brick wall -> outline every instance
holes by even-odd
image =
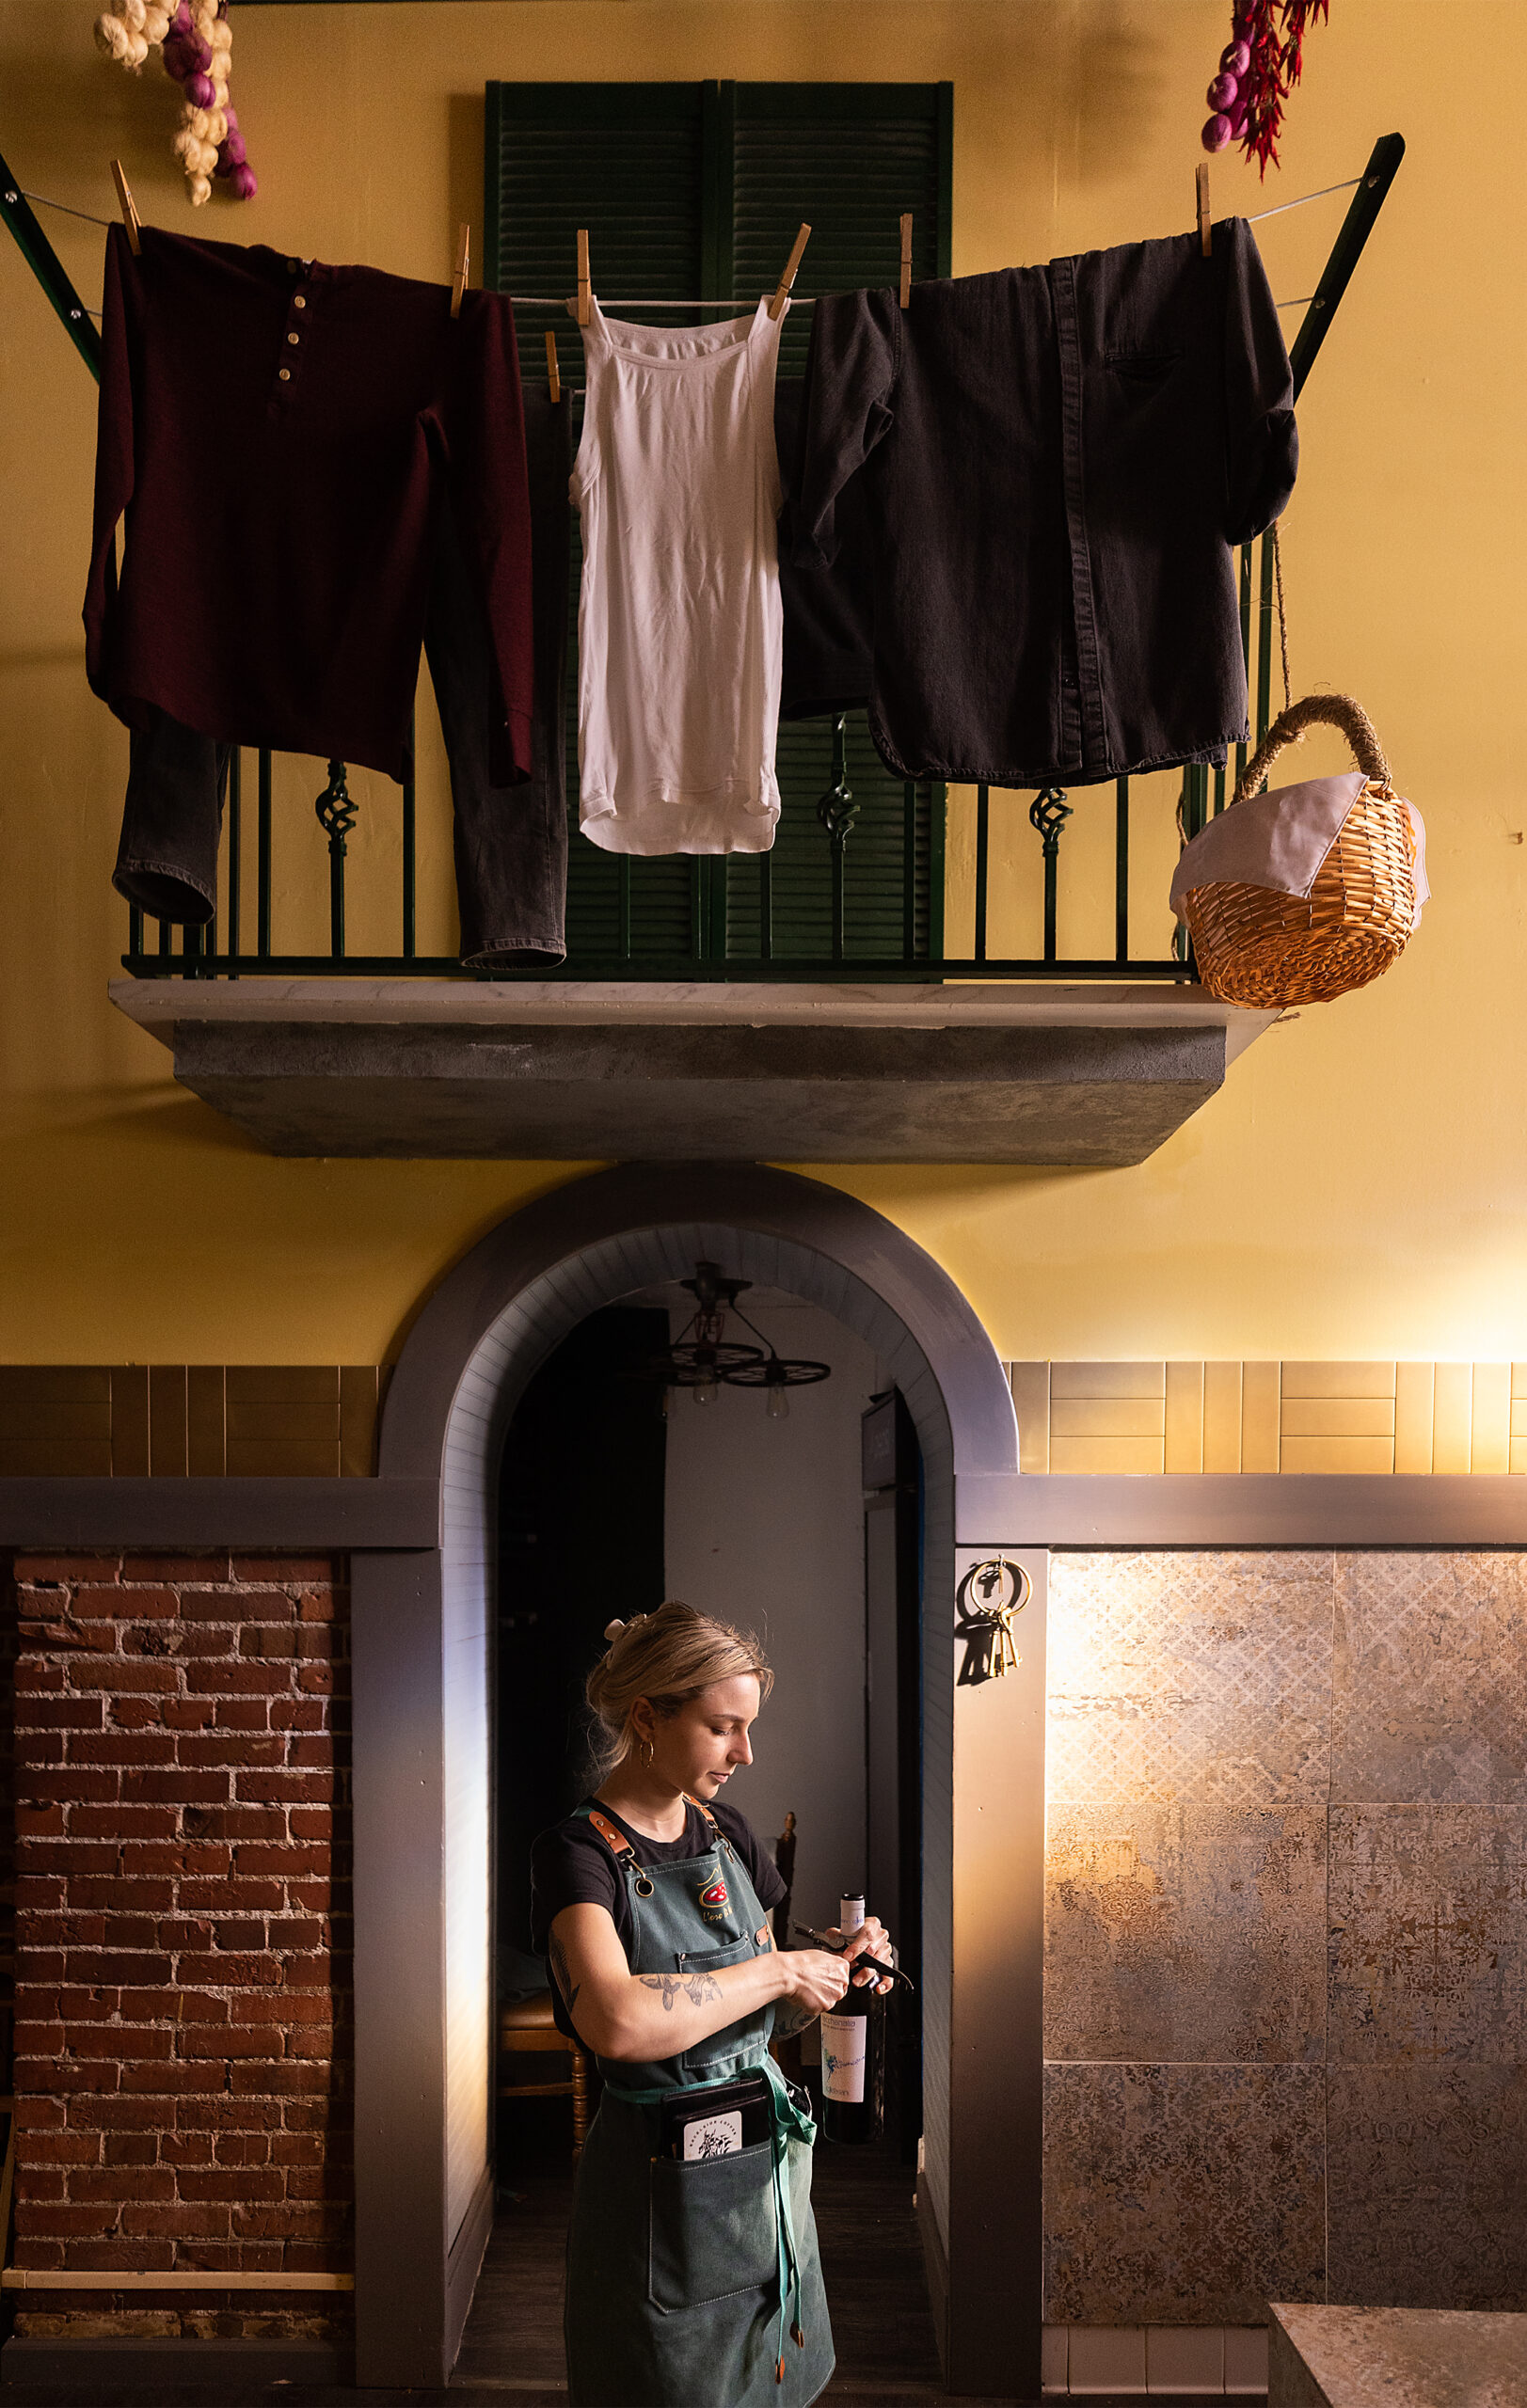
[[[15,2264],[25,2269],[349,2273],[352,2261],[352,2046],[348,1783],[348,1604],[342,1567],[328,1559],[27,1557],[16,1559],[17,2164]],[[145,2290],[24,2293],[17,2329],[33,2334],[342,2335],[350,2318],[345,2293]]]

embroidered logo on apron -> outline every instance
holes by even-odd
[[[726,1886],[724,1878],[720,1875],[701,1891],[698,1902],[703,1909],[717,1910],[724,1909],[729,1903]]]

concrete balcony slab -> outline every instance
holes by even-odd
[[[1104,1168],[1142,1162],[1219,1089],[1231,1062],[1279,1016],[1219,1006],[1195,986],[957,984],[886,987],[346,979],[122,980],[111,983],[111,1001],[172,1051],[175,1078],[278,1154],[302,1156],[964,1162]]]

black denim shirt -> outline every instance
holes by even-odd
[[[1288,356],[1250,227],[1234,218],[1216,225],[1208,260],[1193,233],[1058,260],[1046,266],[915,284],[904,313],[894,292],[867,290],[816,303],[797,474],[796,558],[804,564],[834,559],[835,497],[858,470],[867,490],[877,552],[871,733],[896,774],[1017,785],[1097,783],[1132,770],[1223,759],[1227,744],[1247,737],[1247,695],[1233,550],[1277,519],[1292,492],[1298,455]]]

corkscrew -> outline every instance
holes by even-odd
[[[875,1969],[882,1976],[900,1981],[910,1992],[915,1990],[915,1985],[898,1963],[889,1963],[867,1953],[861,1953],[854,1962]],[[826,1933],[797,1922],[792,1924],[793,1933],[832,1954],[840,1955],[845,1953],[844,1943]]]

